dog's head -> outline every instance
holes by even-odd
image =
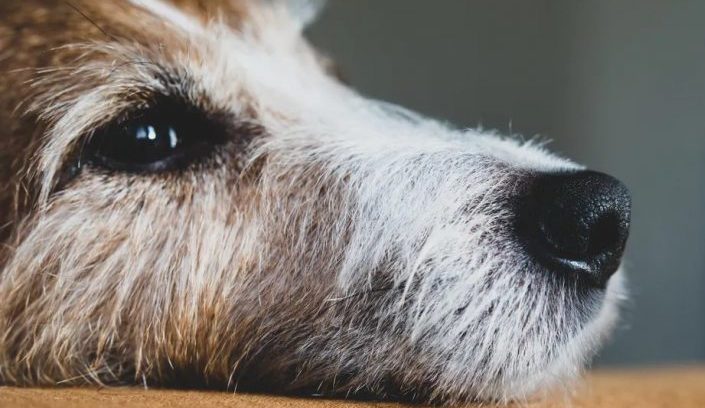
[[[614,322],[621,289],[619,266],[628,230],[630,200],[625,188],[610,176],[588,171],[531,143],[476,130],[458,130],[391,105],[364,98],[336,79],[329,61],[307,44],[300,33],[317,12],[318,4],[310,1],[29,0],[1,2],[0,36],[1,178],[7,187],[0,194],[3,249],[0,284],[0,382],[30,384],[89,382],[224,387],[327,393],[362,393],[449,401],[521,398],[577,375]]]

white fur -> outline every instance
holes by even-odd
[[[203,28],[195,19],[179,10],[179,9],[161,0],[128,0],[133,4],[143,8],[162,20],[162,21],[171,25],[175,28],[185,31],[192,34],[203,34],[204,32]]]

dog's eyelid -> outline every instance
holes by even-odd
[[[144,101],[96,127],[82,139],[77,163],[86,164],[110,170],[134,173],[149,173],[182,170],[205,159],[220,146],[225,144],[232,138],[228,128],[238,119],[214,109],[208,109],[189,102],[184,98],[160,95]]]

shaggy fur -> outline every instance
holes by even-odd
[[[0,193],[3,248],[0,269],[0,383],[19,385],[126,384],[358,395],[449,402],[522,399],[576,377],[614,323],[622,278],[618,272],[605,290],[582,288],[545,270],[528,256],[515,237],[513,202],[537,173],[579,168],[575,164],[548,154],[540,146],[475,130],[457,130],[390,105],[366,99],[333,79],[323,61],[301,37],[302,28],[313,19],[320,5],[302,1],[200,1],[124,0],[115,2],[32,0],[0,3],[0,120],[0,177],[5,186]],[[82,148],[95,130],[137,106],[148,105],[158,97],[178,98],[228,123],[231,140],[202,162],[178,172],[139,174],[110,171],[80,161]]]

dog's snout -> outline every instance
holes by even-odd
[[[610,276],[618,269],[628,236],[630,220],[631,200],[629,192],[625,185],[609,175],[592,171],[582,171],[573,173],[547,174],[537,177],[531,185],[520,207],[521,230],[529,244],[530,251],[544,263],[548,262],[551,269],[563,274],[575,274],[578,279],[585,280],[596,286],[604,287]]]

